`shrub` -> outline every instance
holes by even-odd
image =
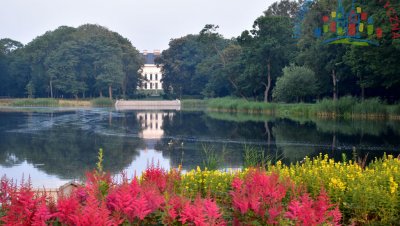
[[[307,97],[312,97],[316,95],[318,90],[317,81],[315,74],[312,70],[306,67],[301,66],[297,66],[291,65],[283,68],[283,76],[278,77],[275,88],[273,90],[272,96],[275,100],[279,101],[288,102],[297,102],[306,100]]]

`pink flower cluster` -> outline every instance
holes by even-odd
[[[338,208],[331,204],[329,198],[323,189],[315,201],[310,197],[308,193],[304,192],[297,188],[288,180],[281,180],[277,174],[266,175],[265,171],[256,170],[252,170],[242,179],[237,177],[233,180],[231,193],[232,201],[232,206],[235,211],[234,215],[236,224],[242,225],[256,221],[261,222],[265,222],[270,225],[279,225],[289,220],[296,223],[296,225],[320,225],[324,224],[335,225],[339,225],[341,218],[341,214]]]
[[[314,199],[308,194],[297,189],[289,180],[283,180],[276,174],[268,175],[265,171],[251,170],[242,178],[236,177],[233,181],[228,202],[218,204],[210,197],[201,198],[199,194],[194,200],[184,196],[179,187],[180,175],[178,171],[168,172],[156,167],[151,167],[144,172],[141,180],[135,178],[130,181],[125,177],[120,183],[114,183],[109,175],[96,172],[88,174],[86,185],[78,187],[70,196],[61,197],[55,202],[44,194],[38,194],[33,191],[28,184],[15,185],[10,181],[3,177],[0,184],[0,225],[47,225],[55,223],[65,225],[120,225],[124,224],[145,225],[205,225],[247,225],[256,222],[264,224],[276,225],[289,222],[296,225],[338,225],[341,219],[341,215],[337,207],[331,204],[327,195],[323,190],[319,196]]]

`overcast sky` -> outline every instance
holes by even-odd
[[[168,48],[168,43],[171,38],[177,38],[185,35],[198,33],[206,24],[214,24],[219,25],[219,32],[227,38],[239,36],[243,30],[250,29],[255,19],[261,15],[274,0],[2,0],[0,10],[0,38],[10,38],[26,44],[36,37],[43,34],[47,31],[53,30],[62,25],[75,27],[87,23],[99,24],[119,33],[130,40],[139,51],[159,49],[163,50]]]

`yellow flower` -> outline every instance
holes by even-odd
[[[395,193],[398,187],[398,184],[394,181],[393,177],[389,177],[390,187],[390,192],[391,194]]]
[[[335,178],[331,178],[330,183],[329,182],[330,187],[332,187],[338,189],[342,191],[344,191],[346,187],[344,183],[339,179]]]

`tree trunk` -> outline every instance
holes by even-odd
[[[101,99],[103,96],[103,95],[102,91],[99,91],[99,95]]]
[[[112,94],[112,87],[110,84],[108,89],[109,91],[109,99],[112,100],[113,99]]]
[[[365,95],[365,87],[363,83],[363,79],[361,74],[361,77],[357,71],[357,75],[360,79],[360,82],[359,82],[361,90],[361,97],[362,101],[364,101]]]
[[[268,104],[269,98],[269,91],[271,87],[271,69],[270,56],[267,61],[267,84],[265,85],[266,87],[264,94],[264,102],[267,102]]]
[[[337,101],[337,85],[336,74],[335,69],[332,70],[332,74],[333,90],[333,100],[336,101]]]
[[[49,84],[50,86],[50,97],[53,98],[53,90],[52,81],[51,79]]]
[[[336,147],[336,134],[334,133],[332,138],[332,142],[331,149],[332,153],[335,151]]]
[[[271,140],[271,133],[268,121],[265,121],[264,123],[264,127],[266,131],[267,137],[267,144],[268,154],[270,150]]]
[[[121,86],[122,90],[122,95],[124,99],[126,99],[126,95],[127,85],[127,79],[128,81],[127,77],[126,75],[123,81],[122,88]]]
[[[361,87],[361,98],[363,102],[365,98],[365,88],[363,84]]]

